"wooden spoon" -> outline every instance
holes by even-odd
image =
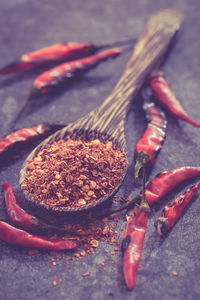
[[[42,207],[49,208],[42,204],[22,187],[26,176],[28,161],[32,160],[40,151],[56,141],[69,138],[75,139],[79,139],[87,141],[95,139],[99,139],[102,141],[112,141],[114,145],[122,151],[126,151],[126,144],[124,130],[125,118],[130,104],[143,84],[146,78],[152,71],[155,67],[163,61],[165,56],[181,27],[183,22],[183,17],[179,12],[167,9],[158,12],[150,17],[144,29],[133,50],[132,56],[128,62],[122,76],[108,98],[98,107],[80,119],[68,125],[46,139],[35,148],[26,159],[20,172],[20,184],[23,191],[28,200]],[[69,212],[74,212],[87,209],[93,207],[109,198],[118,189],[122,182],[126,172],[127,166],[126,166],[123,173],[123,177],[113,190],[93,203],[82,206],[73,208],[65,206],[51,208],[51,210]]]

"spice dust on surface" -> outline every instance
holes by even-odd
[[[116,220],[114,216],[110,216],[102,219],[98,219],[88,214],[87,218],[84,221],[77,224],[71,224],[65,225],[65,229],[72,231],[78,235],[71,236],[66,235],[62,236],[63,239],[72,239],[79,243],[79,247],[70,253],[65,254],[65,252],[51,252],[50,262],[54,267],[60,264],[59,260],[56,259],[55,256],[59,255],[62,259],[66,257],[67,259],[67,263],[69,263],[75,259],[79,260],[83,259],[87,255],[91,255],[95,254],[96,248],[100,246],[100,242],[103,242],[113,246],[112,255],[120,251],[120,244],[117,240],[117,234],[118,232],[114,229]],[[105,268],[105,262],[102,262],[96,266],[98,269]],[[60,238],[60,235],[55,234],[55,235],[51,237],[55,239]],[[113,259],[112,264],[116,262]]]
[[[76,252],[72,255],[78,259],[84,258],[83,257],[87,254],[93,254],[95,249],[99,246],[100,241],[108,243],[117,246],[116,237],[117,232],[113,229],[113,225],[112,221],[114,220],[113,216],[111,216],[101,219],[97,219],[94,217],[89,215],[87,221],[83,223],[75,224],[65,225],[65,229],[75,232],[79,234],[79,236],[75,236],[74,238],[79,244],[79,248],[74,251]],[[118,249],[116,246],[114,251],[117,251]]]
[[[102,143],[99,139],[87,142],[80,140],[75,140],[69,139],[67,140],[61,140],[50,145],[46,148],[40,151],[34,159],[28,162],[26,177],[22,186],[24,190],[27,190],[34,198],[37,202],[46,207],[55,209],[61,207],[67,207],[71,208],[84,206],[96,201],[114,189],[122,178],[125,167],[127,162],[125,153],[113,147],[113,142]]]

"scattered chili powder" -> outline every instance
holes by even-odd
[[[68,139],[56,142],[39,152],[35,158],[28,163],[26,178],[23,184],[23,188],[29,192],[39,202],[46,207],[52,208],[59,207],[79,207],[94,202],[115,188],[122,177],[125,166],[127,163],[125,153],[117,149],[114,149],[112,142],[103,143],[99,139],[88,142]]]
[[[94,218],[94,217],[89,216],[83,222],[76,224],[65,225],[65,228],[71,230],[80,234],[79,236],[76,236],[76,240],[78,241],[80,248],[77,248],[76,252],[73,254],[76,258],[80,259],[86,255],[87,254],[92,254],[94,253],[94,249],[98,247],[99,245],[99,241],[107,242],[108,243],[112,245],[116,242],[115,237],[117,233],[117,232],[113,230],[113,224],[109,222],[113,220],[113,218],[112,217],[104,218],[103,221],[107,220],[107,222],[102,222],[102,220]]]

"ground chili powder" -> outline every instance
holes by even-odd
[[[72,258],[81,259],[88,254],[94,254],[95,249],[99,246],[100,242],[104,242],[114,246],[113,250],[110,255],[112,255],[121,250],[120,245],[117,241],[116,238],[118,232],[115,229],[115,222],[119,220],[119,215],[105,217],[103,218],[98,218],[93,215],[89,213],[83,219],[81,218],[77,224],[68,224],[64,226],[66,229],[79,234],[78,237],[76,234],[72,236],[56,234],[50,238],[58,239],[59,238],[76,240],[79,245],[71,254],[67,253],[69,260],[74,260]],[[52,252],[51,261],[52,265],[57,265],[53,256],[57,252]],[[104,266],[104,262],[101,266],[98,266],[98,268]],[[59,251],[59,257],[61,254]]]
[[[114,244],[116,242],[115,237],[117,232],[115,230],[114,232],[114,227],[113,223],[110,222],[114,220],[113,216],[106,217],[102,219],[98,219],[93,216],[89,216],[84,222],[80,222],[79,224],[71,225],[65,225],[65,229],[67,229],[78,233],[80,235],[73,238],[77,241],[78,241],[80,247],[75,251],[74,256],[78,258],[80,258],[86,255],[87,254],[92,254],[94,253],[94,249],[98,247],[99,245],[99,241],[101,241],[106,242],[110,244]]]
[[[61,140],[50,145],[46,148],[40,151],[34,159],[28,163],[26,177],[22,187],[29,192],[41,204],[48,208],[63,207],[79,207],[94,202],[115,188],[122,177],[127,162],[125,153],[113,147],[113,142],[104,143],[97,139],[89,142],[78,140],[67,139],[69,140]]]

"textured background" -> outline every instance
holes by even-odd
[[[143,253],[138,273],[135,289],[131,292],[127,291],[123,279],[121,267],[121,253],[111,254],[113,247],[102,242],[93,255],[89,255],[81,260],[68,261],[68,253],[61,257],[57,254],[54,255],[57,265],[52,265],[50,253],[42,252],[33,256],[27,255],[27,250],[0,242],[0,299],[24,299],[28,300],[43,299],[62,299],[66,300],[79,299],[97,300],[110,299],[184,299],[196,299],[200,297],[200,262],[199,258],[200,248],[200,228],[199,215],[200,209],[199,194],[170,233],[162,240],[155,234],[153,222],[163,206],[192,184],[198,181],[198,177],[182,184],[175,189],[158,204],[150,215]],[[184,29],[164,67],[165,74],[171,86],[192,118],[200,122],[199,85],[199,54],[200,2],[196,0],[123,0],[97,1],[87,0],[83,1],[77,0],[70,1],[62,0],[51,1],[11,0],[0,0],[1,17],[0,22],[0,67],[24,53],[61,41],[76,41],[102,43],[138,36],[149,16],[158,10],[165,8],[176,9],[185,15]],[[69,89],[48,98],[44,102],[29,106],[16,126],[16,129],[46,121],[66,123],[76,120],[100,104],[109,94],[120,77],[131,52],[127,52],[115,59],[100,65],[77,82]],[[184,165],[199,166],[200,142],[200,130],[168,116],[168,127],[166,141],[149,178],[154,177],[158,172]],[[10,123],[26,97],[37,72],[33,71],[14,76],[0,77],[0,114],[1,136],[8,133]],[[133,181],[132,170],[133,148],[146,127],[139,96],[132,105],[126,121],[126,134],[129,162],[128,176],[117,195],[137,194],[140,189]],[[21,166],[27,155],[37,143],[30,143],[0,166],[0,181],[8,181],[19,191],[18,179]],[[115,225],[119,241],[126,224],[122,216]],[[0,217],[6,219],[2,190],[0,196]],[[59,278],[56,287],[51,283],[54,277]],[[100,269],[96,268],[103,261],[106,267]],[[91,272],[87,278],[81,277],[84,272]],[[38,210],[31,213],[39,214]],[[172,275],[175,270],[177,276]],[[27,203],[23,202],[25,209]]]

